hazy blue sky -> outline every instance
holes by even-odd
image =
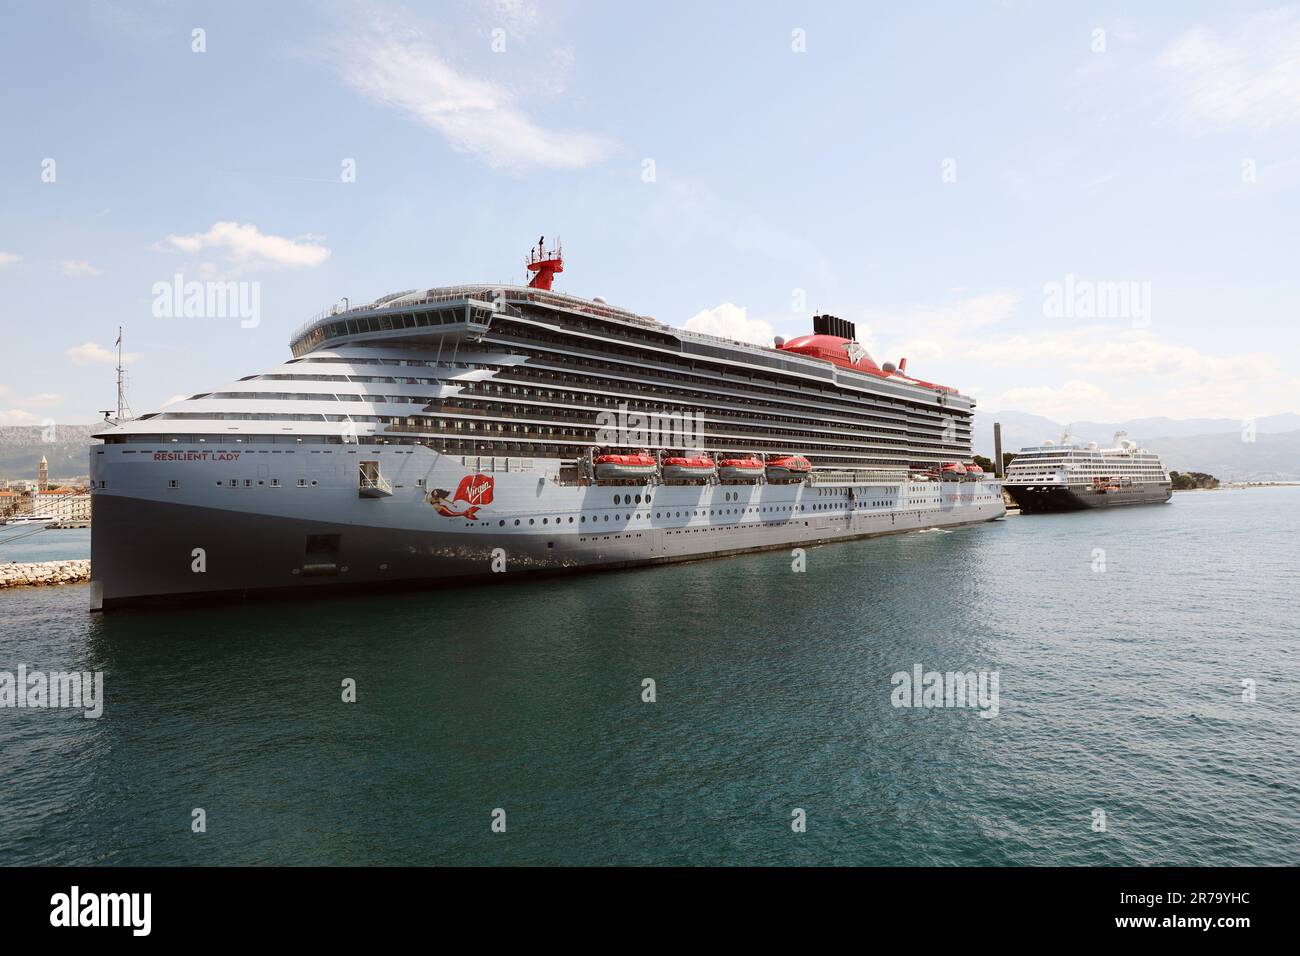
[[[909,357],[909,372],[973,393],[984,410],[1016,409],[1068,420],[1156,415],[1249,417],[1299,409],[1300,8],[1268,4],[955,2],[931,4],[452,2],[421,4],[0,3],[0,289],[4,302],[0,424],[89,421],[114,402],[110,348],[124,325],[136,413],[283,361],[290,331],[333,301],[467,281],[523,281],[522,257],[540,233],[563,238],[568,266],[556,287],[682,324],[759,340],[806,331],[814,309],[851,318],[877,361]],[[154,283],[184,279],[257,282],[261,319],[156,317]],[[1090,313],[1092,292],[1109,303]]]

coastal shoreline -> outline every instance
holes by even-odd
[[[1175,493],[1197,492],[1202,491],[1212,492],[1217,491],[1296,487],[1300,487],[1300,482],[1269,482],[1247,483],[1232,483],[1222,482],[1216,487],[1204,488],[1200,487],[1196,488],[1174,489]]]
[[[90,559],[55,560],[53,561],[0,564],[0,589],[83,583],[90,579]]]

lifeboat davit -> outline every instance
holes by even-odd
[[[719,475],[722,481],[750,481],[762,476],[764,472],[763,462],[756,458],[749,457],[745,458],[727,458],[718,460]]]
[[[785,481],[800,480],[812,470],[811,462],[802,456],[796,455],[775,457],[766,464],[766,473],[769,481]]]
[[[603,480],[634,480],[652,477],[656,472],[656,463],[654,458],[648,455],[640,454],[621,455],[615,454],[607,454],[594,457],[593,462],[596,478]]]
[[[662,460],[662,473],[665,481],[694,481],[707,480],[715,474],[715,465],[713,460],[707,456],[698,456],[694,457],[667,457]]]
[[[958,462],[947,462],[942,465],[940,470],[941,474],[941,478],[946,479],[960,478],[967,474],[967,470],[966,466]]]

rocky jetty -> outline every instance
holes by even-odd
[[[69,560],[34,563],[18,563],[0,564],[0,589],[14,587],[54,585],[85,582],[89,580],[91,561],[87,560]]]

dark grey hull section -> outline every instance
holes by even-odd
[[[1031,487],[1004,485],[1005,489],[1020,507],[1022,514],[1050,513],[1168,502],[1173,494],[1170,484],[1156,484],[1131,487],[1109,492],[1098,492],[1090,488],[1039,486]]]
[[[92,544],[92,606],[99,609],[196,597],[234,597],[263,593],[393,587],[430,586],[473,579],[508,581],[513,575],[624,568],[842,541],[940,526],[951,527],[994,520],[1005,514],[1000,502],[920,516],[905,514],[864,517],[806,516],[768,523],[693,529],[622,529],[612,525],[598,534],[512,534],[494,528],[490,534],[371,527],[101,495],[95,499]]]

